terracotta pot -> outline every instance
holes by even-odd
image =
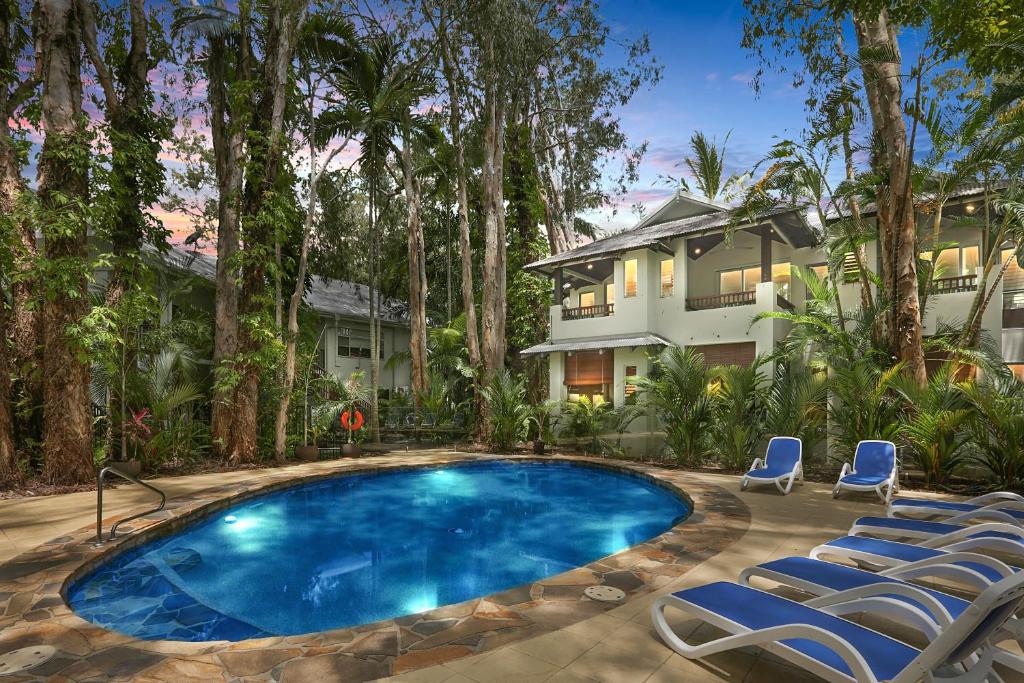
[[[126,461],[109,461],[108,465],[116,469],[129,477],[136,478],[141,474],[141,461],[137,460],[128,460]]]
[[[343,443],[341,450],[343,456],[352,457],[359,457],[362,453],[362,449],[358,444],[354,443]]]
[[[295,454],[298,459],[309,462],[318,460],[319,452],[318,446],[314,445],[310,445],[308,446],[297,446],[295,449]]]

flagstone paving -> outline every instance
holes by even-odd
[[[742,567],[785,555],[804,554],[817,543],[842,533],[856,516],[880,512],[882,507],[867,496],[833,502],[826,486],[806,484],[785,499],[768,489],[740,494],[736,477],[677,472],[649,466],[635,468],[685,492],[694,501],[694,515],[662,536],[575,570],[494,595],[365,626],[290,637],[271,637],[229,642],[141,641],[98,627],[72,613],[60,595],[65,582],[92,568],[112,546],[97,551],[90,543],[94,530],[82,525],[95,521],[95,495],[86,493],[18,501],[0,501],[0,528],[12,530],[0,550],[0,581],[0,654],[26,645],[51,644],[59,650],[58,656],[24,675],[4,677],[2,681],[364,681],[389,677],[406,682],[575,681],[787,681],[814,680],[775,658],[750,648],[694,663],[677,656],[660,642],[650,627],[648,609],[655,596],[693,584],[735,576]],[[244,496],[343,471],[438,464],[477,456],[438,450],[308,464],[276,469],[168,478],[155,482],[169,492],[167,510],[132,523],[133,532],[113,545],[123,551],[156,534],[171,532],[204,511],[220,509]],[[145,497],[129,487],[107,494],[112,514],[105,524],[148,505]],[[628,593],[623,604],[593,602],[582,595],[587,585],[612,585]],[[680,622],[680,633],[709,638],[694,622]]]

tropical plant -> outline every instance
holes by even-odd
[[[347,380],[341,380],[333,375],[328,374],[317,380],[319,400],[313,411],[314,443],[317,437],[332,426],[344,414],[349,412],[348,444],[353,442],[353,430],[350,426],[354,424],[356,411],[368,405],[371,391],[363,384],[363,372],[354,372]]]
[[[920,387],[914,382],[901,378],[901,390],[907,400],[907,408],[902,419],[902,435],[912,456],[924,474],[926,486],[941,486],[967,462],[969,456],[968,445],[969,440],[965,425],[971,416],[971,403],[954,381],[955,365],[946,362],[935,372],[924,387]]]
[[[555,415],[560,406],[560,402],[553,400],[547,400],[532,406],[531,413],[531,419],[536,429],[536,437],[541,441],[548,443],[553,443],[556,439],[554,432]]]
[[[829,417],[832,430],[832,457],[848,462],[853,456],[857,444],[862,440],[882,440],[897,441],[902,429],[901,416],[904,404],[897,380],[903,369],[902,363],[884,370],[867,359],[859,359],[850,366],[834,368],[829,381],[831,399],[829,403]]]
[[[592,454],[600,454],[604,448],[601,436],[606,431],[613,408],[612,404],[599,395],[592,398],[585,394],[562,403],[566,421],[564,429],[565,435],[579,439],[583,441],[582,445],[585,452]]]
[[[736,175],[727,175],[726,168],[727,144],[731,133],[727,133],[721,144],[709,138],[701,131],[696,131],[689,140],[690,154],[684,158],[683,162],[689,171],[698,192],[708,199],[715,200],[728,197],[731,193],[740,189],[743,177]],[[688,181],[681,177],[679,183],[683,190],[690,192]]]
[[[136,392],[130,401],[143,407],[129,412],[133,417],[129,429],[129,438],[135,438],[137,444],[144,446],[137,450],[145,468],[152,471],[168,463],[180,464],[194,461],[202,457],[210,447],[207,425],[198,419],[198,403],[206,395],[195,378],[199,367],[197,358],[189,347],[180,343],[172,343],[151,359],[147,368],[140,376]],[[144,435],[137,428],[140,422],[149,426],[149,433]],[[142,419],[137,417],[144,412]]]
[[[763,359],[758,359],[748,366],[731,365],[714,368],[711,373],[713,378],[714,416],[712,431],[720,464],[727,469],[737,471],[745,470],[751,461],[755,447],[763,435],[764,415],[764,379],[759,371]]]
[[[703,354],[674,345],[669,347],[655,360],[652,372],[646,377],[637,377],[636,382],[641,405],[654,411],[666,432],[665,447],[678,463],[687,466],[698,466],[703,463],[710,453],[709,431],[714,418],[714,399],[709,389],[711,376],[704,364]]]
[[[529,427],[531,409],[526,400],[526,388],[525,381],[521,376],[513,375],[508,369],[504,369],[494,375],[490,381],[481,389],[486,408],[487,429],[487,439],[490,446],[497,451],[508,451],[525,438]]]
[[[767,436],[793,436],[801,439],[804,462],[808,462],[819,445],[824,440],[827,411],[827,385],[824,372],[813,372],[805,364],[786,358],[776,360],[775,370],[771,385],[764,397],[765,406],[764,431]]]
[[[976,382],[963,385],[962,389],[972,406],[973,414],[967,425],[973,445],[977,450],[976,461],[991,473],[998,488],[1005,490],[1019,490],[1024,484],[1024,385],[1015,378],[1011,377],[994,382]]]

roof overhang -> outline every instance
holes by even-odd
[[[520,355],[527,355],[546,354],[554,352],[564,352],[621,348],[631,348],[655,346],[668,346],[672,343],[661,336],[651,333],[611,336],[581,338],[556,342],[550,340],[521,351]]]

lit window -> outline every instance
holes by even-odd
[[[595,293],[592,291],[588,291],[586,292],[581,292],[579,295],[579,307],[591,307],[595,305]]]
[[[614,293],[615,295],[614,282],[610,283],[607,283],[605,287],[605,297],[606,295],[605,304],[614,304]]]
[[[1009,259],[1010,263],[1004,275],[1003,281],[1004,291],[1009,291],[1024,290],[1024,270],[1018,265],[1016,257],[1016,250],[1011,248],[1003,250],[1001,255],[1003,264]]]
[[[759,266],[743,269],[743,277],[744,281],[743,286],[744,291],[750,292],[755,291],[760,280],[761,276],[761,270]]]
[[[809,268],[817,277],[821,281],[826,281],[829,277],[828,264],[811,265]]]
[[[671,259],[663,259],[660,264],[660,276],[661,280],[660,291],[660,297],[666,297],[671,296],[673,292],[674,280],[674,261]]]
[[[632,405],[636,403],[637,393],[637,386],[629,379],[637,376],[637,366],[626,366],[624,375],[625,377],[624,396],[626,405]]]
[[[790,290],[791,276],[791,267],[789,262],[783,263],[773,264],[772,269],[772,280],[777,286],[777,293],[784,298],[788,298]]]
[[[940,253],[933,270],[933,278],[950,278],[975,274],[980,264],[980,251],[977,245],[962,247],[952,247],[945,249]],[[933,261],[933,251],[925,251],[920,254],[921,259],[928,261]]]
[[[744,292],[755,292],[758,284],[761,280],[761,270],[759,266],[750,267],[720,272],[719,294],[730,294]],[[787,292],[790,277],[789,272],[790,268],[788,263],[773,265],[773,281],[784,284]],[[776,269],[778,269],[778,278],[776,278]]]
[[[979,247],[975,245],[961,248],[961,275],[971,275],[975,274],[979,266]]]
[[[742,270],[735,270],[731,271],[725,271],[720,273],[720,285],[719,283],[720,294],[733,294],[743,291],[743,274]]]
[[[624,297],[629,298],[637,296],[638,290],[638,262],[635,258],[624,261]]]

